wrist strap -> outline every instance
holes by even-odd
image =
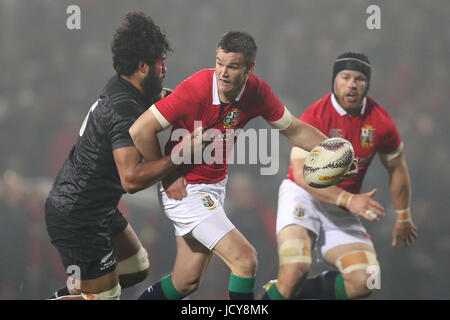
[[[400,210],[395,210],[396,212],[397,218],[397,222],[403,223],[406,222],[412,221],[410,212],[410,208],[408,206],[408,208]]]
[[[337,196],[336,205],[338,206],[347,209],[349,205],[350,201],[353,196],[354,195],[344,190],[339,194],[338,198]]]

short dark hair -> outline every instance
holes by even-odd
[[[141,12],[130,12],[126,14],[121,26],[115,32],[111,46],[113,61],[113,67],[119,75],[130,76],[138,69],[138,65],[140,61],[146,62],[149,66],[153,66],[157,59],[161,58],[163,55],[172,51],[171,46],[164,33],[161,32],[160,27],[156,25],[150,17]]]
[[[255,41],[253,37],[249,34],[245,32],[239,31],[231,31],[224,34],[219,42],[217,47],[221,49],[226,52],[230,52],[243,53],[245,63],[248,65],[254,62],[256,57],[257,50],[257,46]]]

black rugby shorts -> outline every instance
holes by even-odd
[[[47,229],[51,242],[57,249],[61,257],[65,269],[68,276],[70,276],[84,280],[95,279],[114,271],[117,266],[116,256],[113,250],[113,238],[125,230],[128,224],[128,222],[116,207],[107,218],[94,221],[84,221],[72,217],[59,211],[48,199],[45,206],[45,214]]]

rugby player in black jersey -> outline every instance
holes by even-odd
[[[149,263],[147,254],[132,228],[117,208],[121,195],[127,192],[133,193],[148,187],[166,174],[175,167],[170,156],[143,161],[128,132],[131,125],[146,109],[169,92],[161,87],[167,69],[165,63],[166,54],[172,50],[168,40],[151,18],[142,13],[130,12],[126,16],[121,26],[116,30],[112,44],[113,65],[117,74],[112,77],[99,97],[91,107],[81,127],[78,140],[57,176],[46,202],[45,211],[47,228],[52,244],[57,248],[68,276],[67,286],[59,290],[50,298],[75,299],[119,299],[122,288],[131,286],[145,279],[149,271]],[[182,141],[192,147],[200,140],[192,134]]]

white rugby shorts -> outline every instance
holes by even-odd
[[[217,243],[230,231],[235,227],[228,218],[223,208],[226,191],[226,184],[227,178],[217,183],[211,184],[189,184],[186,186],[187,196],[181,200],[169,199],[161,185],[159,189],[159,193],[162,207],[166,215],[172,222],[174,226],[176,236],[193,237],[209,249],[212,250]]]
[[[344,209],[334,205],[317,200],[308,192],[289,179],[285,179],[280,185],[278,203],[276,229],[277,235],[284,228],[289,225],[293,224],[301,226],[315,233],[317,237],[315,246],[316,250],[320,250],[322,257],[328,251],[336,246],[351,243],[364,243],[373,246],[373,244],[368,233],[361,223],[359,216],[355,215]]]

